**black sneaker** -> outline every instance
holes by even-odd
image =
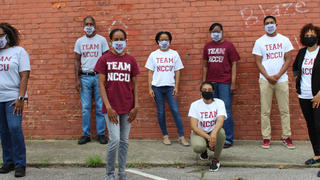
[[[98,140],[100,144],[107,144],[108,142],[105,136],[106,135],[98,135]]]
[[[224,148],[230,148],[232,145],[233,144],[225,143],[224,144]]]
[[[21,166],[23,167],[16,168],[15,171],[15,177],[24,177],[26,174],[25,170],[25,166]]]
[[[79,145],[86,144],[86,143],[91,141],[90,137],[88,136],[83,136],[79,139],[78,143]]]
[[[209,159],[208,155],[207,150],[206,151],[200,154],[200,160],[208,160]]]
[[[4,164],[0,169],[0,173],[3,174],[9,173],[10,171],[14,170],[15,166],[14,164]]]
[[[213,158],[213,159],[210,165],[209,170],[209,171],[214,172],[218,171],[219,167],[220,167],[220,163],[218,159],[217,158]]]

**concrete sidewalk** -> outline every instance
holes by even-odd
[[[297,149],[290,150],[283,146],[280,141],[271,141],[271,149],[263,149],[260,147],[261,143],[260,141],[241,141],[237,140],[231,148],[224,149],[220,158],[220,161],[223,166],[244,167],[277,167],[282,164],[286,167],[305,167],[304,162],[313,156],[313,152],[310,142],[306,141],[293,141]],[[103,159],[103,163],[105,163],[107,145],[101,145],[96,141],[92,141],[84,145],[78,145],[76,140],[26,140],[27,150],[27,162],[28,166],[41,166],[54,165],[78,165],[85,166],[87,157],[93,157],[97,155]],[[182,164],[188,166],[204,165],[209,163],[209,161],[200,161],[199,156],[194,153],[193,152],[191,147],[184,147],[175,141],[172,141],[172,145],[163,145],[160,140],[135,140],[131,139],[129,142],[129,147],[128,164],[152,165],[156,166],[165,165],[175,165]],[[209,156],[213,157],[213,152],[209,152]]]

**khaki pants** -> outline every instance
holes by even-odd
[[[206,151],[207,149],[207,140],[201,136],[198,135],[192,131],[191,136],[191,145],[193,149],[194,152],[198,153],[202,153]],[[224,144],[226,138],[224,129],[222,128],[221,128],[217,135],[217,142],[214,148],[214,158],[220,159],[219,158],[223,148]]]
[[[261,131],[263,139],[271,139],[270,113],[272,102],[273,92],[275,92],[276,98],[280,113],[281,118],[282,132],[282,137],[283,139],[287,138],[291,136],[290,122],[289,103],[289,94],[288,81],[277,83],[273,85],[271,84],[267,81],[261,78],[259,80],[260,90],[261,112]]]

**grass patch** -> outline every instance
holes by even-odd
[[[86,167],[101,167],[103,166],[103,162],[102,158],[98,155],[94,155],[96,156],[91,157],[93,156],[87,158],[86,161]]]

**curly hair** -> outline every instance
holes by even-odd
[[[300,41],[302,45],[306,46],[305,42],[304,41],[305,34],[310,31],[310,30],[315,32],[316,34],[316,36],[318,40],[317,44],[320,45],[320,28],[318,26],[314,26],[312,23],[308,23],[310,24],[306,24],[305,27],[304,25],[300,32]]]
[[[19,37],[19,33],[17,29],[12,26],[8,23],[2,22],[4,23],[0,23],[0,27],[4,32],[7,36],[8,40],[8,45],[11,47],[16,46],[18,45],[20,40]]]

